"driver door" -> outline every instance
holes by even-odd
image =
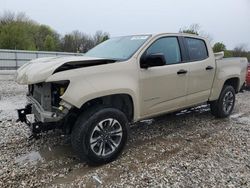
[[[188,77],[189,73],[188,64],[183,63],[183,59],[181,53],[178,37],[164,37],[156,40],[152,43],[142,56],[146,56],[152,54],[163,54],[167,65],[159,66],[152,66],[146,69],[141,68],[139,72],[140,80],[139,86],[141,110],[141,117],[144,118],[178,109],[184,107],[187,103],[186,101]]]

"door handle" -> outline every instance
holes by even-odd
[[[211,66],[207,66],[206,69],[206,70],[210,70],[215,69]]]
[[[177,72],[178,75],[182,74],[186,74],[187,72],[187,70],[182,69]]]

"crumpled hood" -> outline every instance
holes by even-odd
[[[101,58],[97,58],[81,56],[74,56],[60,57],[56,56],[58,57],[48,57],[36,59],[29,62],[20,67],[17,71],[16,80],[17,83],[22,84],[32,84],[46,81],[47,78],[53,74],[55,70],[66,63],[70,65],[71,63],[74,64],[74,62],[79,62],[84,65],[85,61],[86,63],[88,62],[98,60],[102,60]]]

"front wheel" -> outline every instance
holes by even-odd
[[[219,118],[221,118],[228,117],[232,112],[234,108],[235,102],[235,90],[232,86],[228,85],[225,85],[222,90],[219,98],[217,101],[213,101],[210,103],[211,113],[215,116]]]
[[[73,147],[76,152],[82,160],[84,160],[91,165],[98,165],[107,163],[113,161],[120,154],[126,143],[128,134],[128,122],[126,117],[124,113],[119,110],[112,108],[105,108],[100,106],[95,108],[88,113],[83,113],[79,118],[76,123],[73,129],[71,137]]]

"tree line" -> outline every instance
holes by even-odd
[[[213,49],[214,52],[219,52],[224,51],[224,56],[227,57],[247,57],[247,58],[250,63],[250,51],[249,53],[246,49],[246,46],[243,44],[237,46],[232,50],[228,50],[223,42],[218,42],[214,44]]]
[[[40,24],[36,22],[28,17],[23,13],[4,12],[0,17],[0,49],[10,49],[27,50],[50,51],[78,52],[84,53],[98,44],[110,38],[109,33],[100,31],[97,31],[94,35],[90,35],[76,30],[64,35],[60,35],[57,31],[46,25]],[[233,50],[228,50],[223,42],[216,42],[213,46],[214,53],[215,52],[225,51],[225,57],[247,57],[250,62],[250,52],[247,51],[245,45],[240,45],[236,46]],[[190,26],[181,28],[179,32],[182,33],[187,33],[191,34],[200,35],[207,38],[211,43],[212,38],[207,32],[202,31],[199,24],[193,24]]]
[[[63,36],[61,35],[50,27],[46,25],[42,25],[27,17],[24,13],[20,13],[16,14],[11,12],[4,12],[0,17],[0,49],[9,49],[28,50],[51,51],[79,52],[84,53],[96,45],[108,39],[109,39],[109,33],[100,31],[98,31],[93,35],[89,35],[85,33],[76,30]]]
[[[224,51],[224,57],[247,57],[249,62],[250,62],[250,53],[247,49],[245,44],[241,44],[233,48],[235,49],[231,50],[228,50],[223,42],[216,42],[213,46],[213,50],[215,53],[218,52]],[[191,26],[187,27],[181,28],[179,32],[182,33],[186,33],[203,36],[203,37],[208,38],[208,39],[211,43],[212,39],[212,37],[207,33],[203,31],[201,31],[200,26],[199,24],[192,24]]]

